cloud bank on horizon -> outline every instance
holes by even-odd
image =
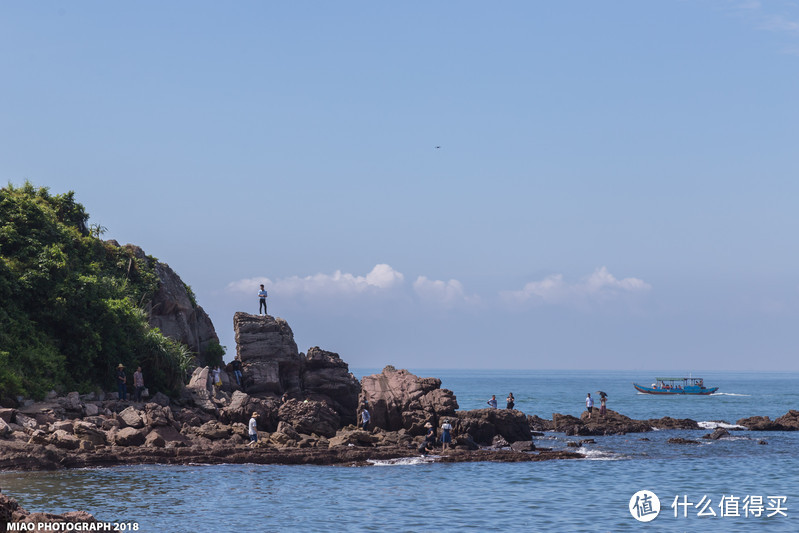
[[[263,284],[274,294],[280,294],[282,298],[322,301],[332,298],[392,298],[418,302],[422,305],[446,309],[455,309],[489,302],[506,307],[518,308],[519,304],[550,305],[583,309],[619,299],[626,296],[641,295],[651,290],[652,285],[636,277],[617,278],[603,266],[578,281],[568,282],[562,274],[552,274],[540,280],[527,282],[520,290],[508,290],[483,296],[468,292],[461,281],[454,279],[438,280],[419,275],[411,285],[405,282],[406,276],[385,263],[375,265],[365,276],[336,270],[332,274],[318,273],[301,277],[296,275],[273,280],[267,277],[251,277],[230,282],[225,289],[229,294],[239,296],[256,294],[258,285]]]

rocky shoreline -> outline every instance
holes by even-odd
[[[225,463],[350,465],[420,456],[427,424],[438,429],[446,419],[452,424],[453,443],[449,450],[435,449],[437,462],[490,461],[532,461],[581,458],[581,454],[536,446],[534,439],[549,431],[572,436],[591,436],[649,432],[655,429],[701,430],[696,420],[669,418],[636,420],[610,410],[605,417],[574,416],[555,413],[550,420],[508,409],[460,410],[454,392],[442,388],[439,378],[424,378],[390,367],[357,381],[339,355],[316,347],[299,354],[290,327],[283,319],[237,313],[234,318],[238,358],[242,365],[241,385],[230,368],[221,372],[220,382],[213,383],[209,367],[197,368],[180,397],[171,399],[157,392],[145,404],[119,400],[114,393],[51,395],[43,402],[29,402],[0,409],[0,470],[43,470],[141,464],[220,464]],[[754,431],[793,431],[799,429],[799,411],[792,410],[775,420],[759,416],[737,420],[737,426]],[[250,448],[247,425],[253,413],[258,413],[259,441]],[[361,410],[368,409],[372,418],[366,431],[354,425]]]

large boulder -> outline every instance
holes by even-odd
[[[389,366],[380,373],[364,377],[361,381],[361,391],[360,400],[370,411],[372,425],[391,431],[406,429],[417,435],[424,432],[422,421],[429,421],[435,425],[439,425],[439,418],[446,416],[454,416],[458,406],[454,392],[440,388],[442,380],[435,378],[420,378],[405,370],[397,370]]]
[[[114,437],[115,444],[119,446],[139,446],[145,443],[145,435],[141,430],[131,427],[126,427],[117,432]]]
[[[767,416],[754,416],[740,419],[735,423],[738,425],[743,426],[753,431],[782,431],[786,428],[782,424],[772,420]]]
[[[308,435],[313,434],[329,437],[334,436],[342,423],[337,413],[328,406],[325,402],[289,400],[280,406],[278,417],[281,423],[286,423],[290,425],[299,433]]]
[[[775,420],[776,423],[781,425],[786,431],[792,431],[799,430],[799,411],[795,410],[789,410],[786,414],[779,417]]]
[[[73,424],[73,431],[76,437],[81,440],[91,442],[94,446],[106,444],[106,433],[96,426],[96,425],[86,421],[75,421]]]
[[[500,436],[510,443],[521,441],[532,441],[532,436],[526,415],[517,410],[487,408],[456,413],[458,418],[450,421],[453,426],[453,432],[458,435],[468,434],[474,441],[481,444],[490,445],[496,436]]]
[[[304,359],[301,371],[302,388],[306,398],[312,400],[325,401],[330,407],[340,415],[344,423],[355,423],[357,414],[358,398],[360,391],[360,384],[353,374],[349,372],[348,364],[341,359],[338,354],[315,347],[309,349]]]
[[[244,389],[251,395],[260,395],[269,394],[280,395],[286,392],[293,395],[301,393],[301,384],[300,373],[303,361],[298,351],[291,328],[285,320],[269,316],[258,316],[238,311],[234,316],[234,328],[237,347],[237,354],[242,364]]]
[[[232,396],[229,405],[224,408],[220,413],[220,420],[228,424],[239,423],[248,424],[253,412],[257,412],[259,416],[258,422],[260,427],[267,431],[274,431],[278,422],[278,410],[279,406],[277,401],[273,399],[263,399],[254,397],[240,391],[235,391]]]
[[[186,387],[186,391],[188,392],[192,402],[199,408],[208,413],[216,415],[218,411],[217,405],[213,402],[214,394],[213,385],[210,378],[211,370],[209,366],[195,368],[193,372],[188,385]]]
[[[134,406],[129,406],[123,410],[118,414],[118,418],[122,427],[130,427],[138,429],[144,427],[144,422],[139,411]]]

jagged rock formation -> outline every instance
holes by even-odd
[[[24,529],[25,531],[29,530],[27,526],[32,526],[32,530],[39,531],[37,524],[43,524],[41,527],[45,530],[56,522],[59,527],[62,523],[81,524],[93,524],[99,522],[92,515],[84,511],[75,511],[62,514],[43,513],[41,512],[32,513],[19,506],[17,501],[4,495],[0,494],[0,526],[4,532],[8,524],[13,522],[25,524]],[[81,526],[69,528],[72,530],[84,530]],[[49,528],[57,530],[67,530],[67,528]]]
[[[441,389],[441,380],[437,378],[420,378],[405,370],[397,370],[392,367],[386,367],[381,373],[363,377],[361,381],[361,403],[367,405],[371,415],[371,422],[374,426],[390,431],[404,429],[413,435],[425,434],[424,423],[429,422],[436,427],[440,426],[439,419],[446,416],[454,416],[458,406],[455,394],[447,389]]]
[[[274,398],[286,394],[293,398],[325,403],[345,424],[355,422],[360,386],[356,378],[349,372],[347,364],[335,353],[322,350],[317,347],[310,348],[307,355],[298,352],[291,328],[285,320],[269,316],[260,316],[237,312],[234,316],[234,327],[237,346],[237,354],[242,364],[244,390],[250,395],[261,398]]]
[[[360,385],[348,369],[348,364],[341,359],[337,353],[322,350],[318,347],[312,347],[308,351],[303,362],[301,376],[302,389],[308,399],[327,402],[346,422],[352,422],[356,419],[357,402],[360,391]]]
[[[159,287],[152,299],[145,307],[148,313],[150,326],[159,328],[164,335],[184,344],[193,352],[198,355],[198,361],[202,366],[205,362],[205,355],[209,345],[212,341],[218,344],[219,340],[212,322],[202,307],[198,305],[181,279],[166,263],[156,262],[154,268],[159,281]],[[133,253],[135,257],[149,263],[151,260],[140,247],[130,244],[124,246]],[[119,246],[116,241],[110,239],[109,243]]]
[[[790,410],[785,414],[773,421],[767,416],[755,416],[741,419],[736,422],[737,425],[746,426],[749,430],[758,431],[794,431],[799,430],[799,411],[795,410]]]
[[[532,436],[527,418],[521,411],[505,409],[486,408],[461,412],[457,412],[457,419],[450,421],[453,426],[453,432],[457,435],[467,434],[477,443],[485,445],[493,444],[498,435],[505,440],[506,445],[517,442],[528,442],[532,440]]]

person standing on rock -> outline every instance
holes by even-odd
[[[506,399],[506,408],[511,410],[514,409],[515,401],[515,399],[512,392],[511,391]]]
[[[361,413],[362,424],[361,426],[363,430],[367,430],[369,422],[370,422],[370,414],[368,410],[367,409],[363,409]]]
[[[238,355],[231,363],[233,369],[234,375],[238,386],[242,387],[242,367],[241,362]]]
[[[606,415],[606,408],[607,396],[605,395],[601,395],[600,398],[600,408],[599,413],[600,417],[604,418]]]
[[[120,363],[117,368],[116,377],[117,384],[118,388],[118,398],[123,401],[127,400],[126,379],[125,369],[124,365]]]
[[[142,392],[144,388],[144,384],[142,371],[141,366],[138,366],[136,371],[133,375],[134,381],[134,394],[136,402],[141,402]]]
[[[267,313],[267,299],[266,301],[268,295],[263,284],[261,284],[259,293],[258,291],[259,303],[259,314],[266,315]],[[263,309],[263,313],[260,313],[262,307]]]
[[[492,395],[491,399],[487,401],[487,404],[491,407],[495,409],[497,408],[497,401],[495,395]]]
[[[249,422],[248,431],[250,441],[247,446],[253,446],[258,441],[257,426],[257,419],[259,416],[258,412],[253,412]]]
[[[442,430],[442,435],[441,439],[442,445],[442,449],[445,450],[448,448],[451,442],[451,434],[452,426],[447,418],[441,426]]]
[[[594,403],[593,399],[590,394],[591,393],[587,393],[586,402],[586,408],[588,412],[588,418],[590,419],[591,417]]]

